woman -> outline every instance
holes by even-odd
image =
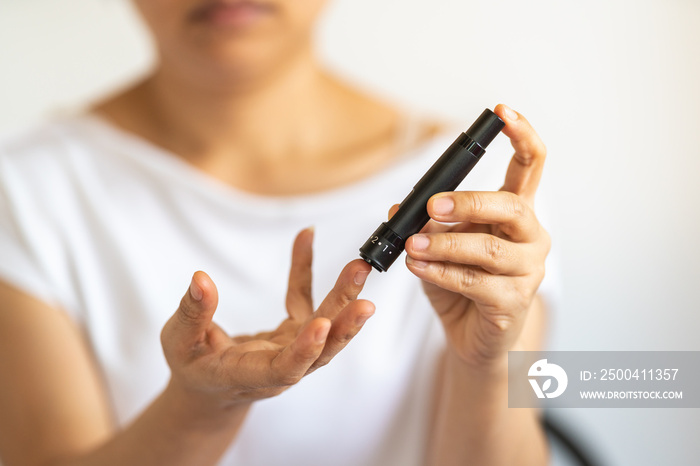
[[[537,295],[550,240],[531,210],[545,156],[542,143],[524,117],[502,105],[496,108],[515,150],[502,191],[442,193],[433,197],[427,207],[435,222],[406,242],[407,263],[367,281],[370,267],[356,257],[357,249],[380,220],[390,198],[396,202],[448,144],[435,124],[410,124],[401,112],[345,85],[319,67],[312,54],[312,27],[325,1],[135,0],[157,44],[159,64],[145,80],[78,117],[55,122],[5,144],[0,151],[0,263],[0,455],[5,465],[216,464],[384,465],[389,464],[544,464],[547,450],[534,412],[507,409],[506,360],[508,349],[536,349],[542,332],[542,304]],[[221,288],[205,273],[196,271],[175,314],[169,316],[187,275],[198,269],[208,270]],[[290,240],[298,230],[290,264],[286,261]],[[376,309],[378,313],[364,331],[358,333]],[[312,265],[311,242],[319,255]],[[362,288],[369,301],[357,298]]]

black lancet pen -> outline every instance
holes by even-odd
[[[470,127],[458,137],[417,183],[411,192],[401,203],[398,210],[390,220],[381,224],[360,249],[360,256],[367,262],[380,272],[386,271],[404,250],[405,241],[412,235],[418,233],[430,219],[427,210],[427,201],[435,194],[448,191],[454,191],[485,153],[486,148],[506,125],[492,110],[486,109]]]

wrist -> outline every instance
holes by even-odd
[[[191,389],[183,386],[171,378],[161,396],[161,400],[168,408],[174,421],[198,429],[208,430],[212,429],[217,430],[230,428],[237,429],[242,423],[250,407],[250,402],[231,403],[230,401],[224,401],[214,393],[206,393]]]
[[[485,358],[475,358],[466,360],[452,350],[448,349],[445,354],[445,370],[461,377],[482,381],[495,382],[503,380],[507,381],[508,367],[508,357],[507,353],[495,357]]]
[[[444,386],[449,393],[470,399],[470,403],[479,410],[489,410],[496,406],[503,407],[508,405],[503,400],[507,400],[508,384],[507,354],[502,358],[494,359],[482,364],[468,364],[456,355],[448,351],[445,356],[443,380]]]

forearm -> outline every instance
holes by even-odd
[[[240,404],[227,407],[220,407],[208,404],[200,403],[192,396],[175,387],[171,384],[133,423],[117,433],[106,442],[92,451],[82,455],[51,462],[46,466],[109,466],[166,464],[170,466],[214,465],[234,440],[245,418],[250,404]]]
[[[548,449],[536,410],[520,408],[508,408],[507,365],[507,356],[503,357],[500,364],[480,369],[468,367],[452,354],[447,353],[440,374],[432,435],[429,446],[429,466],[461,465],[542,465],[547,463]],[[546,325],[546,306],[540,297],[536,296],[532,303],[517,344],[518,349],[535,350],[541,347]]]
[[[450,356],[446,356],[436,407],[435,422],[429,446],[428,466],[467,465],[547,465],[547,449],[544,435],[534,410],[508,408],[507,398],[507,366],[487,372],[478,372],[465,368],[461,362]]]

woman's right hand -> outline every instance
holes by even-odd
[[[190,398],[195,397],[215,410],[278,395],[315,369],[328,363],[358,332],[374,311],[374,304],[357,298],[372,267],[360,259],[351,262],[343,269],[334,287],[314,313],[311,295],[311,271],[313,231],[308,229],[299,233],[294,244],[286,303],[288,316],[275,330],[251,336],[229,337],[212,319],[218,303],[218,294],[213,281],[203,272],[195,272],[189,289],[183,298],[178,309],[165,325],[161,334],[162,346],[172,373],[169,389],[176,389]]]

